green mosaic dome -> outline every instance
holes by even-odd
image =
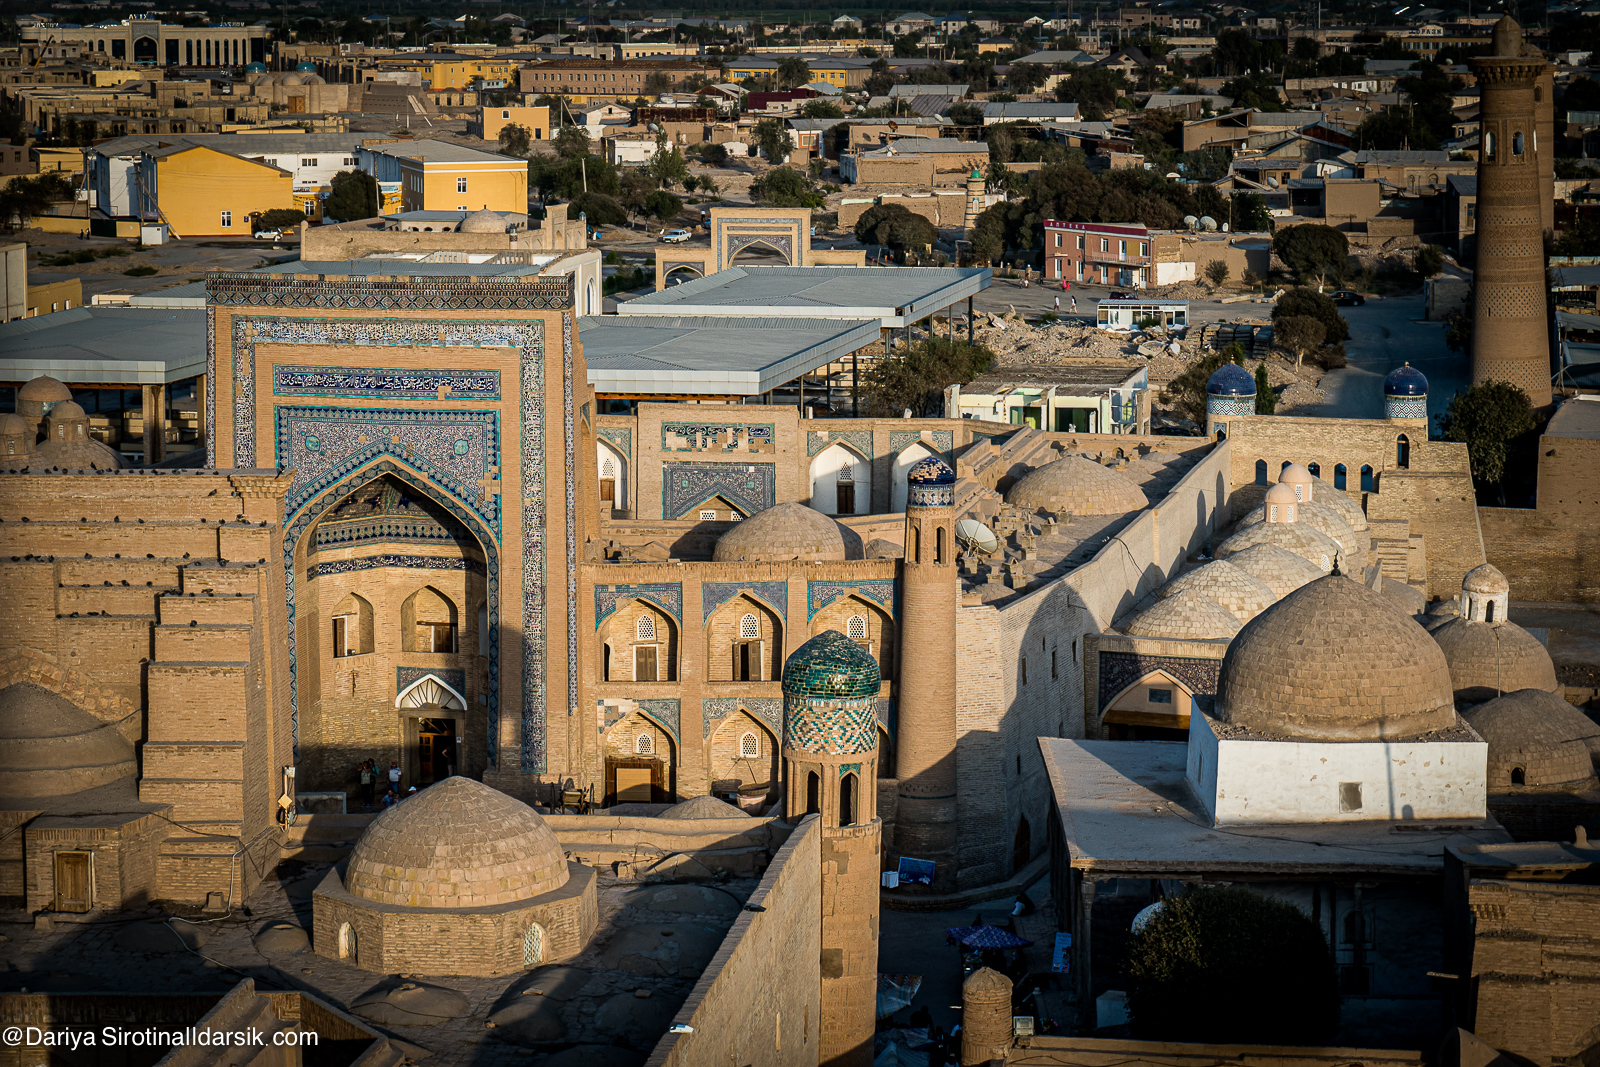
[[[865,649],[838,631],[830,630],[811,638],[790,656],[784,667],[782,689],[785,695],[810,698],[851,700],[877,696],[881,685],[881,674],[877,662]]]

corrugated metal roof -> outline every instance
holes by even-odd
[[[137,384],[164,384],[205,372],[206,355],[206,313],[204,309],[105,308],[89,307],[0,325],[0,377],[22,382],[46,373],[68,383]]]

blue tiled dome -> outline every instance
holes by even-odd
[[[266,73],[267,69],[266,64],[259,62],[253,62],[246,65],[245,70],[246,74],[253,73]]]
[[[1242,367],[1235,363],[1230,362],[1224,364],[1216,370],[1208,380],[1206,388],[1208,395],[1219,396],[1252,396],[1256,394],[1256,385],[1253,376]]]
[[[782,689],[786,695],[813,698],[850,700],[878,696],[881,684],[880,668],[873,656],[857,643],[838,631],[830,630],[817,635],[806,642],[789,657],[784,667]]]
[[[1427,395],[1428,385],[1426,377],[1419,371],[1407,364],[1390,372],[1385,379],[1384,387],[1386,396],[1422,397]]]
[[[312,61],[308,60],[304,60],[297,65],[295,69],[299,72],[304,72],[315,73],[317,69],[316,64]]]
[[[938,457],[930,457],[920,461],[910,468],[907,474],[908,483],[914,485],[953,485],[956,480],[956,474],[950,466]]]

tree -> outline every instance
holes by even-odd
[[[1226,362],[1242,362],[1245,355],[1242,346],[1235,342],[1220,350],[1207,353],[1173,379],[1161,390],[1160,399],[1200,427],[1204,427],[1207,414],[1207,401],[1206,386],[1212,374]]]
[[[663,190],[657,190],[651,192],[646,198],[645,205],[646,209],[652,217],[663,223],[677,216],[682,209],[683,203],[679,197]]]
[[[1458,352],[1469,352],[1472,346],[1473,326],[1474,290],[1469,286],[1463,305],[1456,310],[1447,313],[1445,320],[1445,343],[1450,350]]]
[[[795,146],[792,136],[785,122],[778,119],[768,118],[758,121],[754,131],[755,143],[762,154],[773,164],[781,164],[793,150]]]
[[[45,214],[52,203],[73,199],[74,192],[71,182],[61,172],[48,172],[37,176],[13,178],[0,192],[0,220],[9,226],[14,216],[25,229],[33,217]]]
[[[1048,73],[1040,63],[1012,63],[1006,76],[1007,84],[1015,93],[1033,93],[1041,87],[1048,77]]]
[[[526,157],[531,147],[531,133],[525,126],[511,124],[501,128],[498,140],[501,151],[506,154],[519,157]]]
[[[796,55],[785,56],[778,66],[776,76],[779,87],[786,90],[793,89],[808,84],[812,79],[812,72],[804,59]]]
[[[571,199],[568,206],[568,218],[574,218],[580,213],[585,214],[587,224],[591,227],[603,225],[625,225],[628,220],[627,213],[619,202],[610,195],[593,191],[586,193],[580,193]]]
[[[1076,71],[1058,84],[1056,92],[1058,101],[1079,103],[1084,117],[1090,121],[1104,120],[1105,112],[1116,109],[1118,99],[1132,88],[1121,72],[1110,68],[1088,67]]]
[[[307,217],[304,211],[297,209],[274,208],[261,213],[256,220],[256,225],[263,229],[279,229],[286,230],[301,224]]]
[[[1220,90],[1221,94],[1233,100],[1235,108],[1253,108],[1266,112],[1281,112],[1286,110],[1277,84],[1268,74],[1258,73],[1239,76],[1225,83]]]
[[[773,168],[751,185],[752,196],[766,205],[777,207],[805,207],[818,208],[824,205],[824,197],[813,190],[810,181],[797,170],[784,166]]]
[[[698,150],[699,157],[706,165],[719,168],[725,166],[728,160],[728,152],[725,146],[721,144],[706,143],[700,146]]]
[[[1256,388],[1255,413],[1259,415],[1271,415],[1275,413],[1277,398],[1272,389],[1266,367],[1264,359],[1257,367],[1254,375]]]
[[[1205,277],[1215,286],[1221,287],[1229,277],[1230,269],[1227,263],[1222,260],[1213,260],[1205,267]]]
[[[1233,1044],[1318,1044],[1330,1041],[1337,1027],[1340,1003],[1335,962],[1319,925],[1293,905],[1240,888],[1194,888],[1168,900],[1129,942],[1124,972],[1129,982],[1128,1001],[1133,1037],[1142,1040],[1175,1040]]]
[[[1275,331],[1280,319],[1299,316],[1309,316],[1320,322],[1324,329],[1324,343],[1336,343],[1350,339],[1348,326],[1330,297],[1309,288],[1299,287],[1286,291],[1276,302],[1272,315]]]
[[[950,107],[947,113],[952,123],[957,126],[977,127],[983,125],[984,115],[983,107],[978,103],[967,101],[959,101]]]
[[[820,118],[839,119],[845,117],[844,111],[837,103],[825,98],[816,98],[805,102],[800,109],[800,118]]]
[[[683,184],[689,177],[688,166],[677,146],[668,144],[664,133],[657,137],[657,150],[646,165],[646,171],[663,188],[669,188],[675,184]]]
[[[1417,250],[1414,260],[1414,269],[1425,279],[1439,274],[1443,267],[1443,251],[1439,246],[1431,244],[1424,244]]]
[[[1436,417],[1443,440],[1464,442],[1468,448],[1470,469],[1475,480],[1484,488],[1494,488],[1501,506],[1505,503],[1504,477],[1513,440],[1535,430],[1539,422],[1528,396],[1521,388],[1506,382],[1492,380],[1477,384],[1452,397],[1445,412]]]
[[[1233,193],[1230,201],[1232,209],[1233,223],[1232,227],[1235,231],[1256,232],[1268,230],[1271,226],[1271,216],[1264,197],[1260,194],[1251,192]]]
[[[1326,328],[1318,319],[1308,315],[1290,315],[1274,319],[1274,342],[1295,354],[1297,369],[1303,366],[1303,358],[1307,353],[1315,351],[1321,347],[1326,335]]]
[[[898,204],[880,204],[868,209],[858,220],[855,227],[855,236],[864,244],[876,244],[885,245],[900,253],[910,249],[920,249],[932,244],[938,237],[938,230],[930,221]]]
[[[560,157],[569,159],[590,154],[590,136],[584,128],[576,126],[563,126],[552,140],[552,146]]]
[[[655,71],[647,76],[643,84],[643,90],[647,96],[658,96],[671,92],[673,85],[671,75],[664,71]]]
[[[1338,283],[1344,276],[1348,259],[1348,242],[1344,234],[1333,228],[1322,224],[1302,224],[1280,230],[1273,238],[1273,250],[1296,275],[1302,285],[1314,283],[1319,291],[1328,282]]]
[[[333,176],[330,185],[330,191],[324,206],[325,217],[344,221],[373,218],[379,214],[380,206],[379,190],[375,176],[362,171],[341,171]]]
[[[881,360],[862,376],[867,395],[866,414],[878,417],[897,417],[908,407],[916,416],[929,416],[942,412],[943,391],[954,383],[966,384],[989,369],[995,361],[995,354],[982,344],[931,338],[911,345]]]

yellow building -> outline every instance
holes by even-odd
[[[870,74],[872,61],[858,57],[805,54],[800,57],[804,59],[811,73],[811,81],[822,81],[843,89],[859,89]],[[730,61],[726,67],[730,81],[739,82],[749,78],[775,78],[782,61],[791,57],[762,54],[742,56]]]
[[[515,85],[519,63],[511,60],[457,55],[422,56],[397,62],[383,62],[383,69],[413,70],[419,72],[426,86],[434,91],[445,90],[476,89],[479,81],[498,82],[511,86]]]
[[[529,131],[531,139],[536,142],[548,140],[552,134],[548,107],[515,106],[491,107],[481,107],[478,124],[480,137],[488,141],[498,142],[501,130],[507,126],[522,126]]]
[[[174,237],[251,235],[256,215],[272,209],[296,208],[293,173],[267,163],[199,146],[175,145],[144,150],[138,163],[138,214],[167,222]]]
[[[523,214],[528,211],[527,182],[527,161],[437,140],[385,144],[362,149],[362,159],[371,159],[371,171],[379,182],[400,181],[402,211],[427,210],[487,210]]]

